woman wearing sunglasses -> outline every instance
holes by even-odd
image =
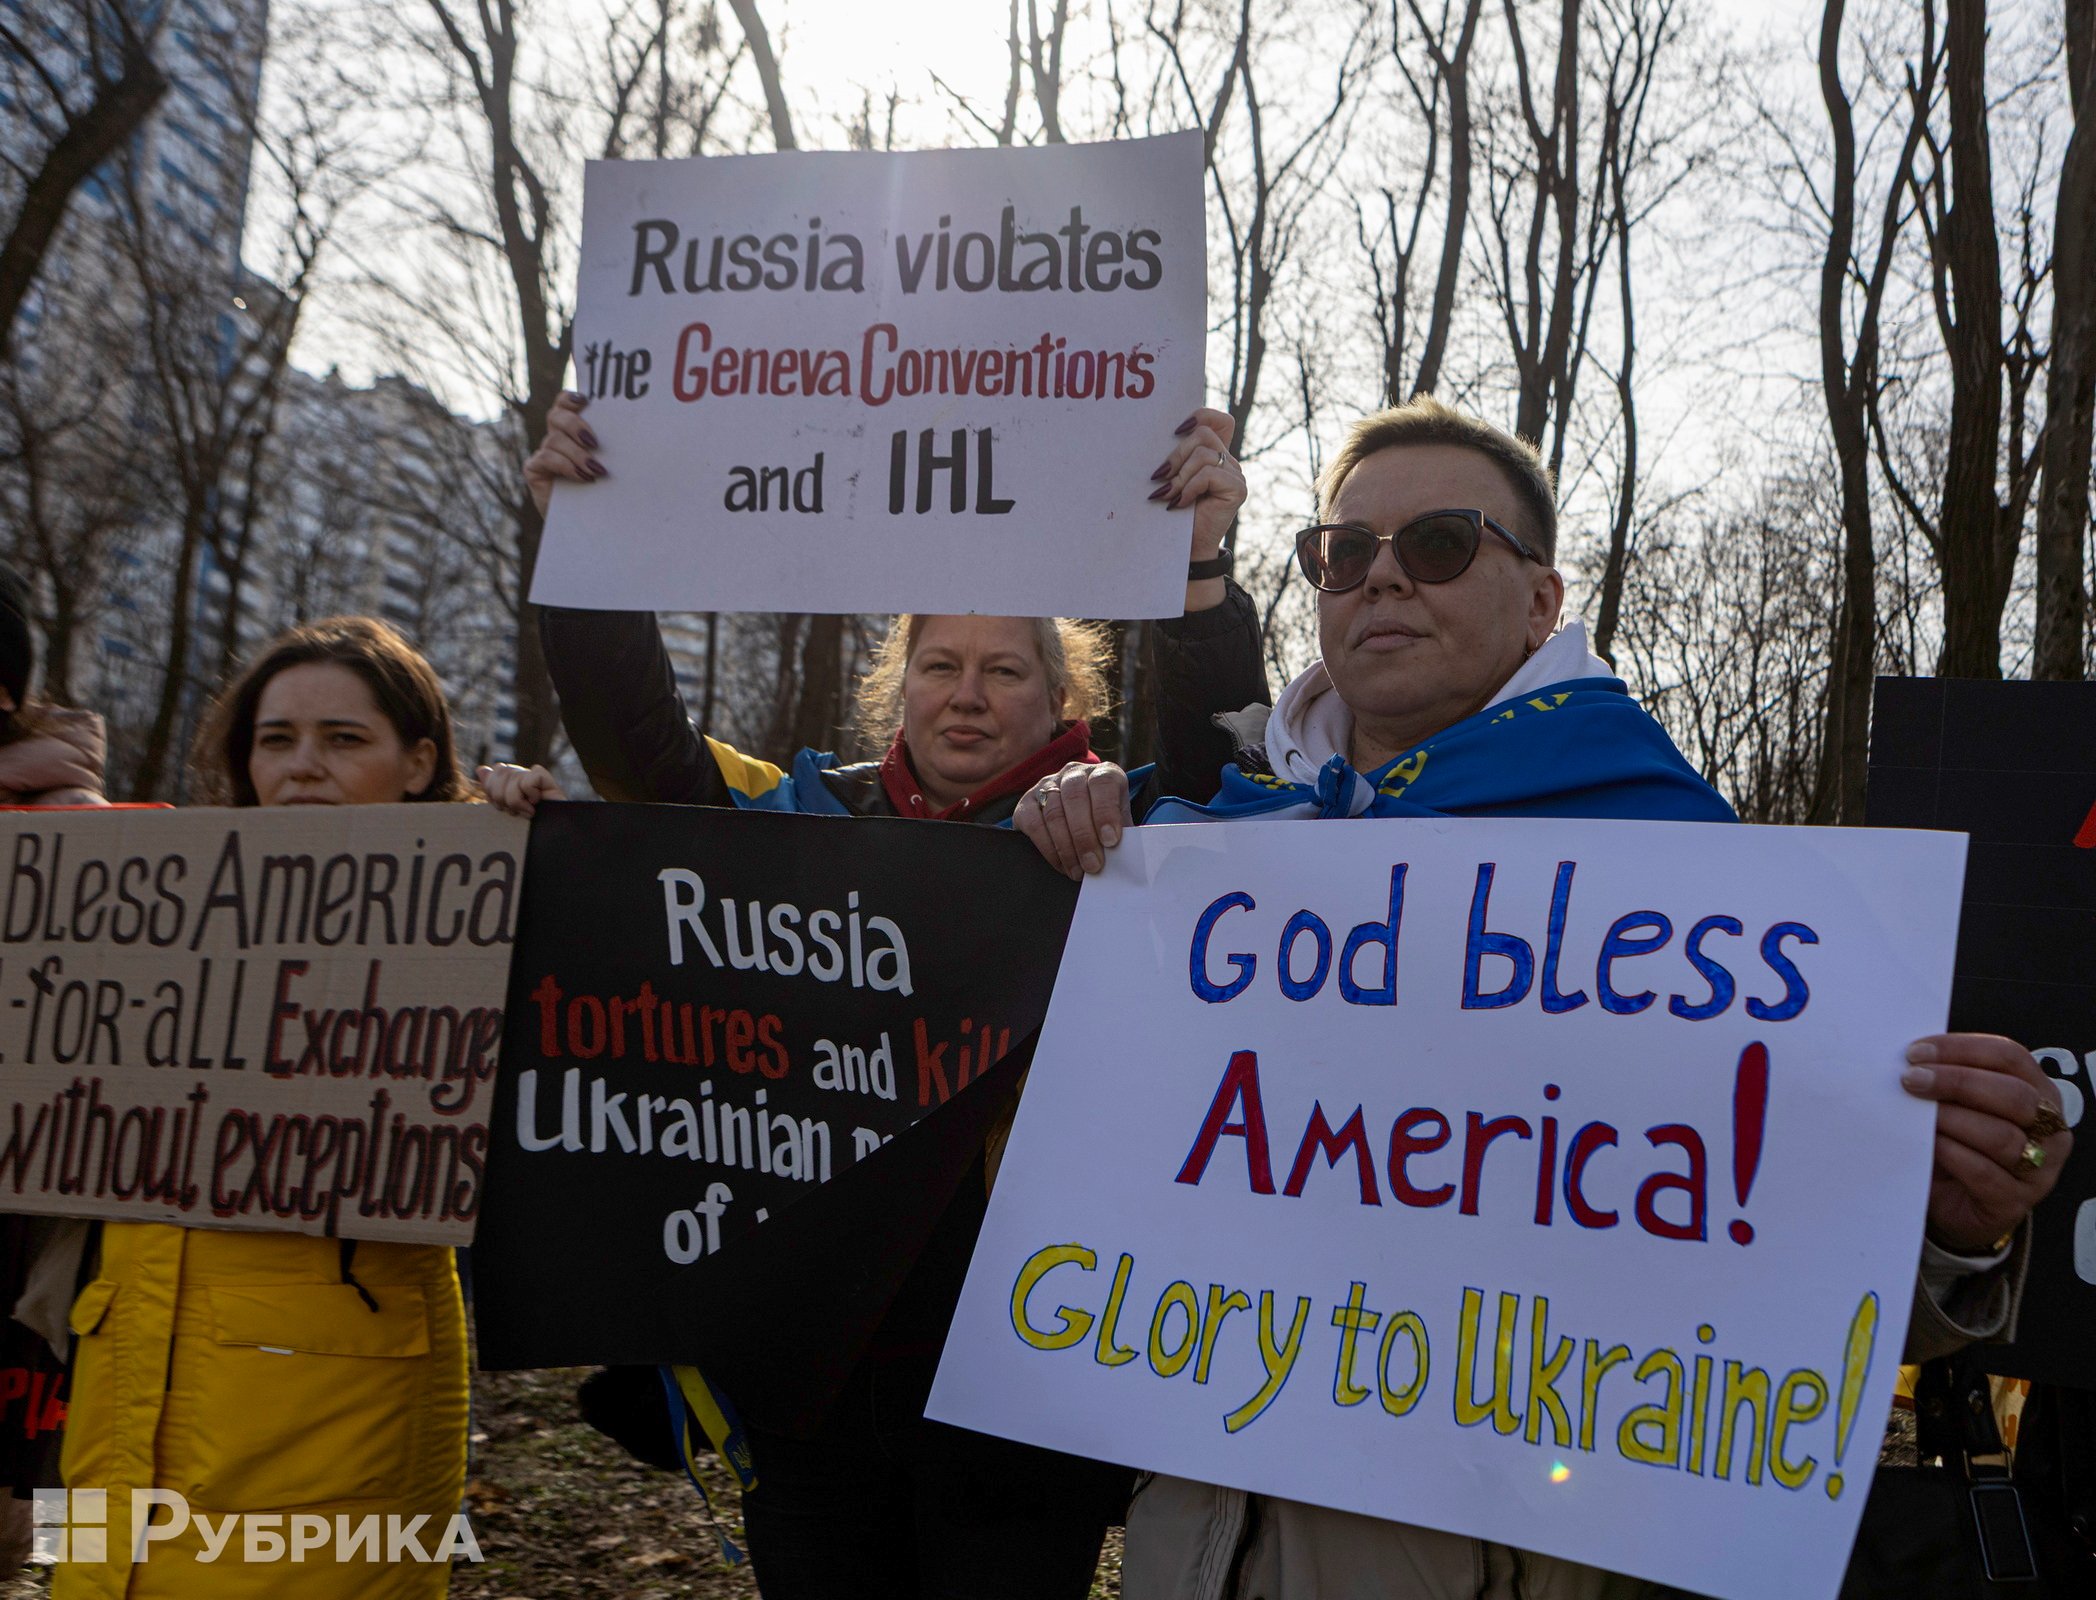
[[[1241,749],[1211,804],[1159,803],[1147,822],[1253,817],[1516,816],[1731,822],[1734,815],[1589,647],[1577,620],[1558,628],[1564,587],[1554,567],[1555,513],[1550,479],[1532,447],[1426,397],[1356,423],[1321,482],[1321,521],[1297,536],[1298,564],[1319,595],[1321,659],[1289,684],[1263,723],[1237,718]],[[1140,1487],[1129,1512],[1122,1593],[1126,1600],[1515,1600],[1624,1600],[1657,1592],[1641,1580],[1458,1535],[1160,1476]],[[1907,1359],[1924,1360],[2006,1330],[2028,1240],[2027,1214],[2052,1186],[2070,1145],[2053,1091],[2027,1049],[1991,1035],[1940,1035],[1912,1047],[1906,1087],[1939,1103],[1937,1167]],[[1022,828],[1066,872],[1103,857],[1102,826],[1124,819],[1126,778],[1104,764],[1046,778],[1021,805]]]

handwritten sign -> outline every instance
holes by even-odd
[[[1034,150],[820,153],[593,163],[587,172],[576,340],[578,375],[610,477],[556,490],[532,596],[540,603],[600,608],[831,612],[920,611],[1165,617],[1182,609],[1189,517],[1150,501],[1151,474],[1203,392],[1206,257],[1198,132],[1128,142]]]
[[[697,808],[577,805],[544,807],[531,834],[532,883],[518,942],[487,1213],[474,1252],[481,1359],[492,1367],[697,1360],[757,1420],[798,1413],[829,1377],[840,1379],[918,1257],[1017,1084],[1018,1059],[1042,1021],[1076,890],[1008,830]]]
[[[2096,812],[2096,684],[1883,678],[1875,686],[1867,815],[1872,825],[1960,829],[1972,835],[1950,1018],[1956,1028],[2005,1034],[2027,1045],[2053,1080],[2077,1142],[2055,1189],[2034,1215],[2033,1251],[2014,1343],[1982,1352],[1992,1371],[2096,1389],[2096,1161],[2089,1108],[2096,1093]]]
[[[441,1243],[467,1243],[478,1213],[525,824],[474,805],[0,814],[0,1206],[9,1211]]]
[[[1932,1111],[1898,1087],[1906,1042],[1944,1025],[1964,840],[1945,835],[1590,821],[1366,821],[1138,828],[1081,898],[1031,1078],[932,1398],[937,1419],[1153,1470],[1492,1539],[1719,1596],[1834,1595],[1870,1479],[1914,1285],[1931,1163]]]

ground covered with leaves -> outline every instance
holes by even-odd
[[[720,1531],[740,1546],[743,1537],[731,1478],[709,1459],[707,1488],[722,1519],[718,1533],[704,1503],[684,1478],[644,1467],[578,1419],[574,1398],[579,1370],[474,1374],[474,1430],[467,1499],[483,1562],[455,1564],[450,1593],[459,1600],[751,1600],[758,1594],[747,1564],[730,1566],[721,1558]],[[1119,1592],[1120,1532],[1113,1531],[1093,1590],[1094,1600],[1109,1600]],[[0,1581],[0,1600],[28,1600],[48,1593],[49,1569],[33,1568],[11,1581]]]

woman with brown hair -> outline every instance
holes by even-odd
[[[451,1249],[435,1246],[111,1221],[102,1226],[97,1273],[75,1302],[70,1321],[78,1342],[63,1467],[69,1487],[107,1490],[106,1560],[62,1562],[53,1573],[57,1600],[193,1596],[241,1600],[296,1594],[303,1600],[439,1600],[448,1586],[448,1562],[358,1556],[340,1558],[336,1518],[427,1518],[422,1545],[435,1544],[460,1505],[465,1463],[467,1372],[463,1306]],[[219,699],[196,745],[195,768],[205,794],[231,806],[348,805],[472,799],[457,765],[446,698],[430,665],[391,627],[368,618],[344,616],[298,628],[273,641]],[[233,1513],[268,1515],[279,1539],[300,1513],[326,1518],[330,1536],[298,1561],[247,1562],[244,1520],[214,1556],[202,1525]],[[132,1492],[171,1489],[188,1501],[187,1526],[133,1563]]]
[[[652,614],[545,610],[541,629],[566,728],[591,782],[603,798],[1002,825],[1035,780],[1072,762],[1095,762],[1087,719],[1105,709],[1101,633],[1066,619],[912,614],[897,618],[857,698],[855,725],[876,759],[842,763],[831,753],[803,749],[784,768],[737,751],[691,720]],[[984,1205],[986,1159],[950,1206],[836,1405],[813,1438],[794,1438],[746,1418],[757,1480],[742,1502],[756,1578],[768,1600],[892,1600],[915,1595],[947,1600],[1075,1600],[1089,1592],[1105,1527],[1127,1489],[1127,1472],[930,1422],[922,1411]],[[1136,789],[1135,811],[1161,793],[1206,798],[1231,747],[1213,717],[1264,699],[1266,685],[1255,610],[1228,578],[1222,544],[1246,495],[1226,413],[1203,409],[1184,421],[1148,483],[1129,486],[1131,529],[1146,497],[1164,510],[1193,510],[1185,615],[1156,625],[1152,665],[1158,762]],[[556,480],[582,485],[608,476],[578,396],[564,396],[526,475],[542,509]],[[559,793],[543,769],[484,772],[489,794],[522,809]]]

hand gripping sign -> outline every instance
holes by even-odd
[[[1930,1171],[1932,1111],[1899,1088],[1905,1044],[1944,1025],[1964,840],[1946,835],[1607,822],[1364,820],[1315,828],[1275,822],[1136,829],[1080,901],[1031,1077],[932,1399],[938,1419],[1158,1471],[1490,1539],[1723,1596],[1834,1594],[1866,1493],[1912,1295]]]

